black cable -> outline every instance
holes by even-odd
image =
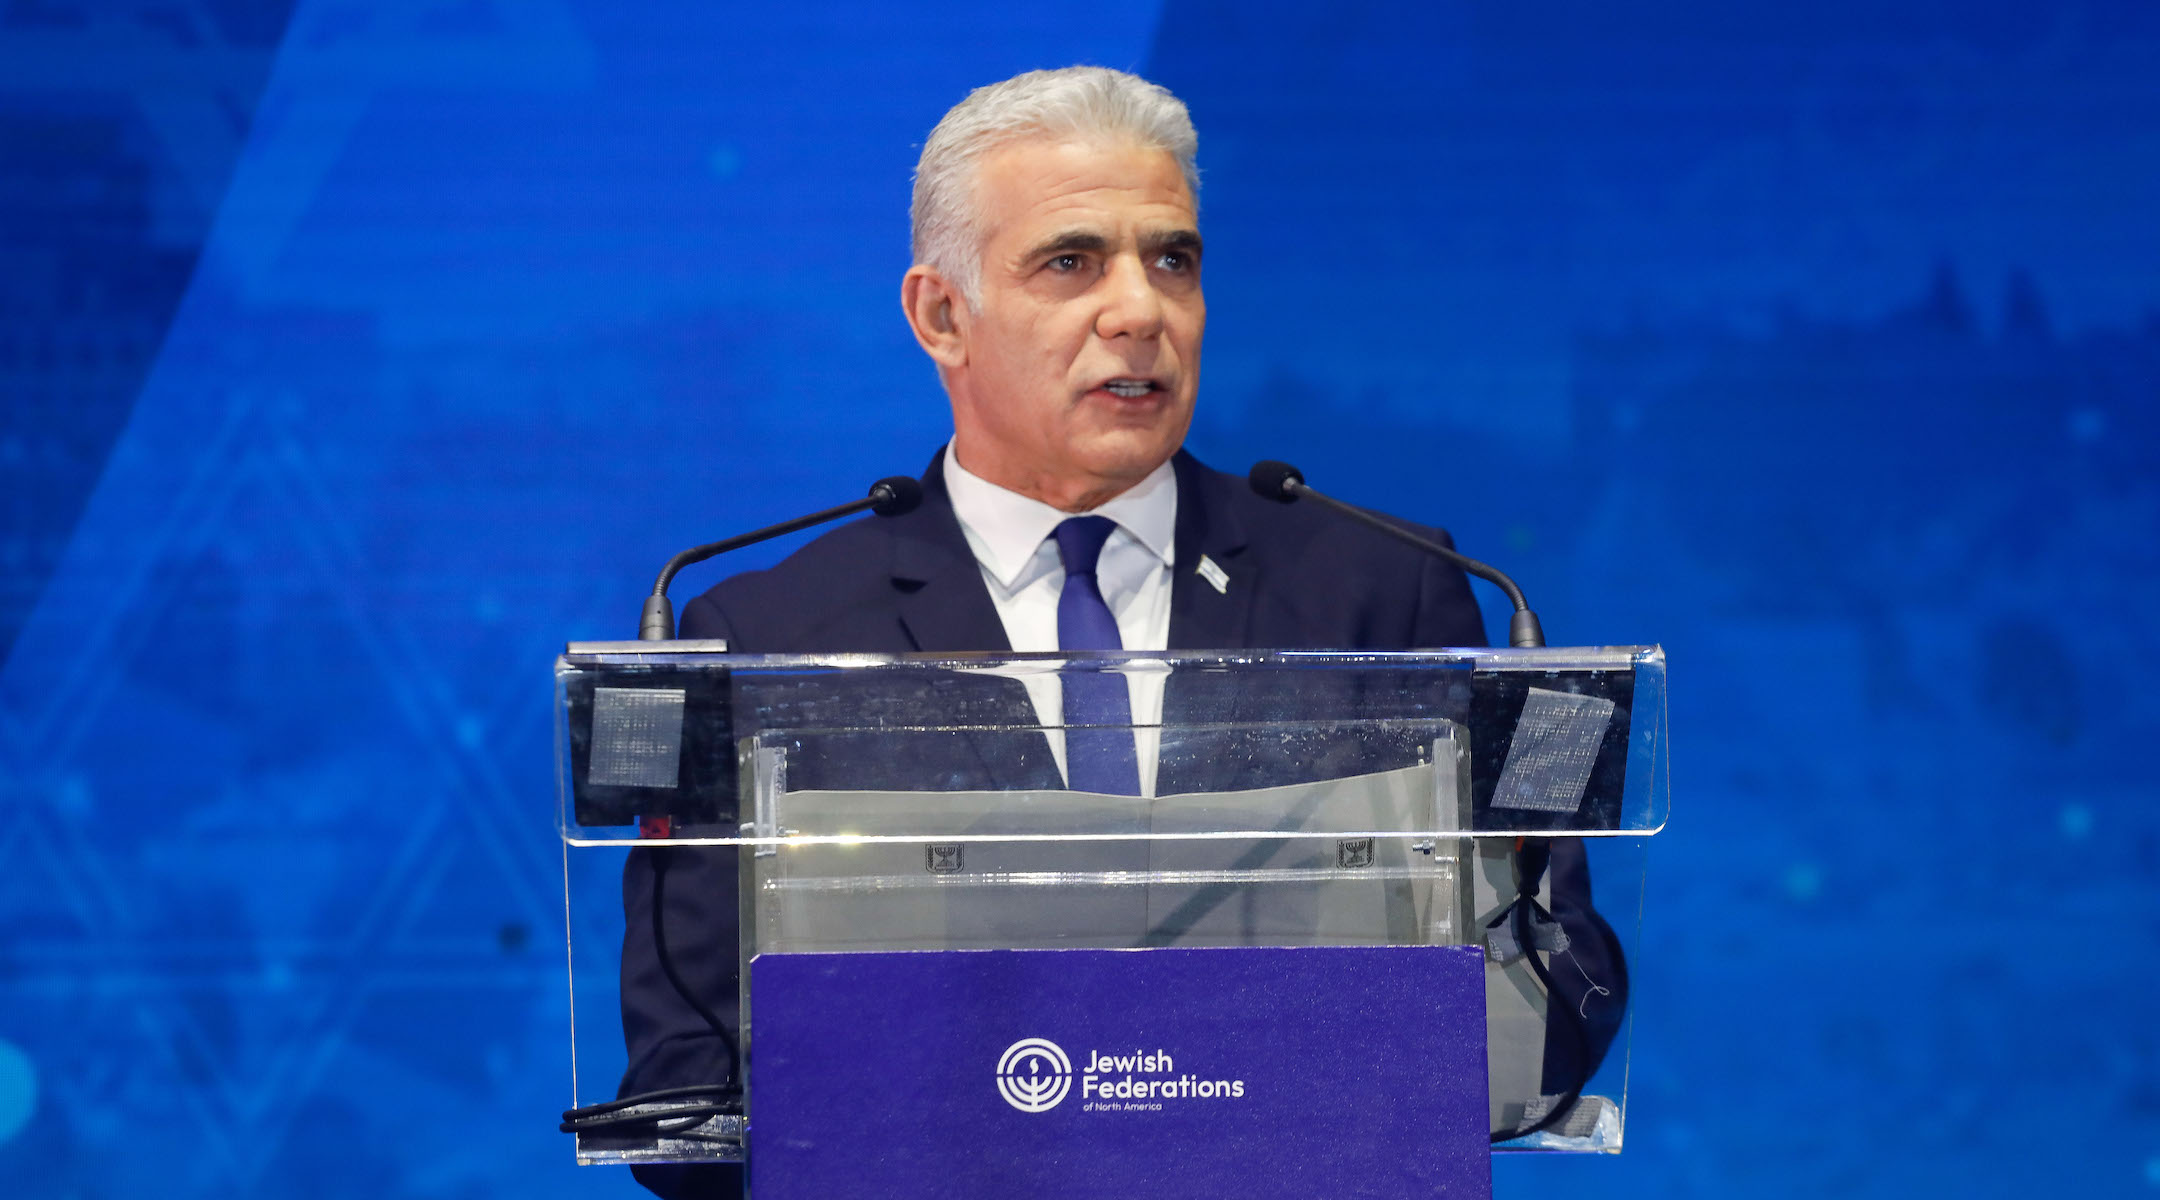
[[[732,1147],[739,1150],[743,1148],[743,1139],[736,1135],[706,1133],[698,1131],[684,1131],[665,1135],[676,1140],[701,1142]]]
[[[1557,1020],[1574,1042],[1581,1073],[1540,1120],[1512,1130],[1492,1132],[1490,1139],[1495,1143],[1526,1137],[1554,1126],[1573,1110],[1596,1067],[1590,1052],[1590,1040],[1583,1013],[1567,1004],[1537,950],[1534,925],[1540,917],[1561,929],[1556,918],[1536,901],[1537,891],[1548,870],[1551,850],[1547,844],[1519,838],[1510,853],[1516,896],[1502,913],[1487,924],[1488,931],[1506,920],[1519,950],[1547,998],[1547,1025]],[[1553,1011],[1555,1004],[1566,1011],[1557,1014]],[[1611,931],[1600,922],[1609,939]]]
[[[681,977],[668,948],[665,923],[665,883],[667,867],[673,860],[661,849],[652,848],[653,873],[652,922],[656,956],[666,977],[682,999],[702,1018],[727,1048],[729,1059],[727,1082],[732,1083],[739,1078],[741,1058],[737,1040],[721,1019]]]
[[[562,1119],[567,1122],[579,1122],[623,1111],[634,1106],[699,1096],[719,1095],[723,1098],[715,1103],[734,1104],[739,1108],[740,1100],[731,1085],[695,1085],[662,1089],[563,1111]]]
[[[715,1116],[740,1116],[743,1110],[741,1096],[726,1085],[696,1085],[663,1089],[564,1111],[559,1130],[575,1134],[608,1134],[737,1143],[740,1138],[695,1132]],[[671,1105],[656,1111],[632,1112],[631,1108],[693,1097],[706,1097],[702,1102]]]
[[[740,1115],[740,1105],[721,1103],[679,1105],[657,1111],[611,1113],[588,1119],[564,1120],[559,1127],[564,1132],[581,1133],[651,1127],[659,1134],[669,1134],[701,1125],[710,1117]],[[663,1127],[667,1122],[688,1121],[672,1130]]]
[[[1490,1141],[1495,1144],[1527,1137],[1550,1128],[1571,1113],[1588,1083],[1591,1073],[1589,1041],[1581,1015],[1565,1003],[1540,957],[1532,935],[1534,917],[1541,916],[1553,920],[1526,889],[1520,892],[1503,918],[1509,920],[1519,948],[1548,999],[1547,1018],[1551,1021],[1555,1004],[1565,1011],[1560,1023],[1574,1039],[1583,1068],[1581,1075],[1543,1117],[1527,1126],[1510,1131],[1496,1131],[1490,1134]]]
[[[721,1083],[681,1086],[659,1089],[564,1111],[561,1132],[578,1133],[648,1129],[655,1136],[686,1137],[687,1132],[662,1130],[658,1122],[693,1117],[698,1125],[711,1115],[738,1115],[742,1112],[739,1083],[741,1056],[737,1040],[721,1019],[681,976],[668,947],[665,918],[665,881],[672,858],[660,847],[651,847],[653,878],[651,909],[655,955],[671,985],[728,1049],[729,1063],[727,1078]],[[631,1107],[694,1097],[719,1097],[706,1103],[678,1105],[662,1112],[626,1113]],[[653,1043],[626,1071],[626,1077],[665,1041]]]

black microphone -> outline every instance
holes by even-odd
[[[1515,609],[1510,620],[1510,644],[1515,647],[1543,647],[1545,643],[1540,622],[1528,606],[1519,587],[1509,577],[1492,566],[1470,558],[1446,546],[1421,537],[1374,514],[1312,489],[1296,467],[1278,461],[1268,460],[1255,463],[1248,476],[1253,491],[1266,498],[1287,504],[1305,497],[1454,564],[1466,572],[1494,583],[1505,593]]]
[[[675,638],[675,618],[667,593],[673,577],[685,567],[728,552],[868,510],[882,516],[898,516],[918,508],[924,494],[920,482],[911,477],[897,476],[878,480],[865,498],[729,539],[682,551],[669,560],[660,572],[651,595],[645,600],[640,623],[639,640],[666,641]]]

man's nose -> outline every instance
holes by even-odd
[[[1163,329],[1165,314],[1163,297],[1138,255],[1126,254],[1113,258],[1103,283],[1103,304],[1096,323],[1097,335],[1106,339],[1127,335],[1145,339],[1159,336]]]

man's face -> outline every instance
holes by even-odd
[[[1095,506],[1136,483],[1175,453],[1188,430],[1196,396],[1205,310],[1200,280],[1201,249],[1194,204],[1172,154],[1120,143],[1064,143],[1038,139],[1016,142],[983,158],[977,180],[984,240],[978,314],[952,306],[960,353],[945,372],[955,411],[956,446],[964,466],[987,479],[1072,512]]]

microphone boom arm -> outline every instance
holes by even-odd
[[[898,515],[914,508],[921,500],[920,484],[906,477],[894,477],[879,481],[864,498],[718,542],[687,549],[673,556],[662,568],[641,613],[639,640],[664,641],[675,639],[675,615],[667,593],[673,579],[681,569],[716,556],[872,509],[883,515]]]
[[[1539,619],[1529,608],[1520,589],[1509,576],[1486,563],[1473,559],[1437,542],[1419,536],[1374,514],[1310,488],[1300,480],[1284,481],[1283,490],[1287,493],[1309,499],[1452,563],[1464,571],[1495,584],[1504,592],[1514,609],[1510,621],[1510,644],[1515,647],[1541,647],[1545,644]]]
[[[1248,477],[1254,491],[1265,498],[1288,504],[1303,497],[1449,562],[1466,572],[1495,584],[1503,591],[1514,608],[1510,621],[1510,645],[1517,648],[1545,646],[1541,623],[1512,579],[1498,569],[1441,544],[1418,535],[1379,516],[1309,487],[1300,472],[1289,464],[1270,460],[1255,464]]]

